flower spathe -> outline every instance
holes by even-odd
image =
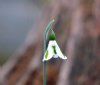
[[[47,61],[51,59],[52,58],[58,58],[58,57],[62,59],[67,59],[67,57],[63,55],[63,54],[60,49],[56,41],[57,40],[50,40],[46,51],[44,55],[43,61]]]

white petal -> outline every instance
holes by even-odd
[[[53,57],[54,53],[53,54],[52,46],[53,42],[51,41],[49,41],[48,48],[47,47],[48,54],[47,59],[45,53],[44,56],[43,61],[45,61],[49,60]]]
[[[54,58],[58,58],[58,55],[57,54],[53,56]]]
[[[55,43],[57,55],[62,59],[67,59],[67,57],[63,55],[63,54],[60,49],[56,41],[54,41]]]

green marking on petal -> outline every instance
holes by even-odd
[[[45,55],[46,60],[48,56],[48,50],[46,50]]]
[[[54,54],[57,54],[56,50],[56,46],[52,46]]]

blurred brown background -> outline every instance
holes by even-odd
[[[43,64],[42,60],[43,56],[43,33],[45,29],[45,28],[50,20],[55,19],[55,23],[53,26],[53,30],[55,31],[56,35],[56,39],[63,52],[68,58],[65,62],[59,59],[53,59],[47,62],[47,85],[100,85],[100,31],[100,0],[8,0],[10,1],[4,0],[0,0],[0,85],[43,85]]]

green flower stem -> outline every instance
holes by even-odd
[[[45,30],[44,35],[44,53],[45,55],[46,47],[46,42],[48,35],[48,33],[50,29],[51,29],[51,30],[54,34],[53,29],[52,31],[51,27],[54,22],[54,20],[53,20],[51,21],[50,21]],[[46,61],[44,61],[43,64],[43,85],[46,85]]]

